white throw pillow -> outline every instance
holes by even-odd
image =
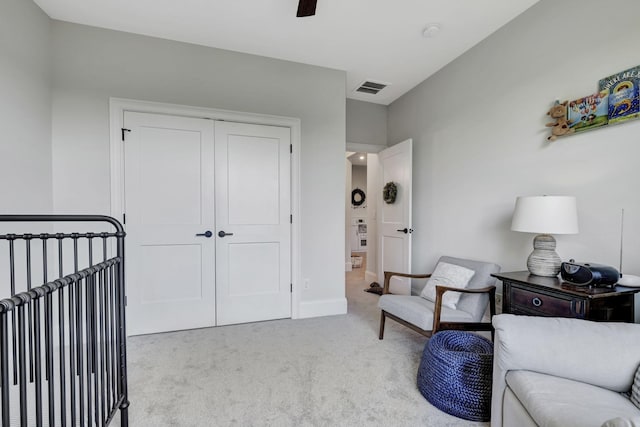
[[[436,298],[436,285],[440,285],[462,289],[466,288],[470,280],[474,276],[475,271],[464,267],[444,262],[439,262],[431,276],[422,291],[420,296],[428,300],[435,302]],[[443,296],[442,305],[450,308],[455,309],[461,295],[459,292],[448,291]]]

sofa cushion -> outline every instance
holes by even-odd
[[[436,286],[439,285],[461,289],[465,288],[475,273],[475,271],[462,266],[457,265],[444,262],[438,262],[437,266],[426,284],[420,296],[431,301],[435,302],[436,298]],[[458,292],[448,291],[443,296],[442,301],[442,305],[450,308],[455,309],[461,294]]]
[[[387,294],[380,296],[378,304],[379,308],[425,330],[431,330],[433,326],[434,302],[425,299],[417,296]],[[441,321],[460,322],[468,322],[472,320],[472,316],[466,312],[455,310],[442,306],[441,309]]]
[[[640,407],[640,366],[639,366],[635,373],[634,380],[632,385],[631,394],[631,400],[639,409]]]
[[[606,421],[601,427],[640,427],[640,416],[635,418],[631,419],[619,417]]]
[[[640,413],[633,403],[622,394],[592,385],[562,378],[523,370],[509,371],[506,376],[506,383],[536,423],[548,427],[595,426],[599,427],[606,421],[616,417],[625,417],[630,418],[637,417]]]
[[[510,388],[507,387],[504,392],[502,418],[502,425],[506,427],[508,426],[527,427],[538,427],[526,410],[512,392]],[[495,419],[491,420],[495,422]]]
[[[501,270],[499,265],[492,263],[458,258],[446,256],[442,256],[438,261],[462,266],[475,271],[474,275],[471,279],[466,287],[468,289],[477,289],[486,287],[495,284],[497,279],[489,275],[497,273]],[[463,294],[457,304],[456,309],[468,312],[473,316],[473,321],[479,322],[482,318],[489,298],[488,294]]]

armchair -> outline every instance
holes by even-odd
[[[387,317],[400,323],[425,336],[429,337],[439,330],[449,329],[493,331],[491,323],[480,322],[489,304],[491,317],[495,314],[495,279],[490,275],[500,271],[500,266],[496,264],[443,256],[438,261],[465,267],[475,272],[465,289],[461,289],[437,285],[435,303],[417,295],[394,295],[389,293],[390,280],[394,276],[413,278],[429,278],[431,274],[413,274],[393,272],[385,272],[383,294],[380,298],[378,305],[381,310],[379,337],[382,341],[384,335],[385,321]],[[444,292],[454,291],[463,293],[455,309],[442,305]]]

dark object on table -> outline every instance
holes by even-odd
[[[605,265],[593,263],[579,263],[572,259],[568,262],[561,263],[561,276],[563,280],[581,286],[610,286],[616,284],[620,277],[618,270],[613,267]]]
[[[426,342],[417,376],[417,386],[422,395],[432,404],[439,409],[449,414],[471,421],[490,421],[493,360],[493,344],[487,339],[474,333],[450,330],[436,333]]]

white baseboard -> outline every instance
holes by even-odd
[[[352,263],[350,262],[346,262],[345,265],[345,271],[348,272],[352,271]]]
[[[377,274],[373,272],[369,271],[366,271],[365,274],[365,281],[368,283],[374,282],[378,282]],[[381,282],[380,285],[382,285]]]
[[[325,316],[347,314],[347,302],[346,298],[341,298],[339,299],[324,300],[316,301],[300,302],[299,309],[298,318],[308,318]]]

